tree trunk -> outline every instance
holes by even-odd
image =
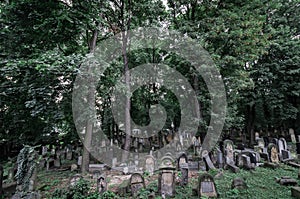
[[[130,96],[127,95],[130,93],[130,73],[128,65],[127,48],[128,37],[128,33],[126,34],[123,30],[122,35],[122,43],[123,43],[122,47],[122,51],[124,63],[125,82],[127,90],[125,106],[125,133],[126,133],[124,150],[127,151],[131,150],[130,149],[131,139],[131,128],[130,115],[131,101]],[[125,161],[127,158],[127,153],[123,153],[122,160],[123,161]]]
[[[124,162],[128,157],[127,158],[128,155],[127,150],[129,153],[131,142],[131,116],[130,118],[131,101],[130,96],[128,96],[130,92],[130,73],[128,63],[127,49],[129,45],[128,45],[130,41],[129,40],[130,36],[129,33],[131,22],[131,2],[132,1],[128,0],[128,9],[129,17],[127,23],[125,23],[125,14],[124,16],[125,10],[125,3],[126,2],[122,1],[121,8],[122,18],[123,16],[122,23],[123,27],[122,34],[122,52],[124,65],[125,81],[127,92],[126,96],[125,113],[125,133],[126,133],[125,137],[124,152],[122,155],[122,162]],[[128,32],[125,32],[126,28]]]
[[[255,111],[255,105],[247,105],[247,109],[246,116],[248,115],[247,119],[246,120],[247,126],[246,124],[247,132],[250,136],[250,145],[254,144],[255,140],[254,131],[254,124],[255,114],[254,109]]]
[[[85,132],[84,144],[82,158],[81,170],[82,174],[87,173],[89,168],[90,156],[90,152],[92,139],[93,125],[93,120],[91,117],[87,122]],[[95,92],[94,94],[95,86],[94,84],[93,86],[93,79],[91,79],[92,84],[90,84],[88,92],[88,96],[87,98],[89,106],[93,106],[95,98]],[[89,44],[89,49],[90,53],[94,53],[96,47],[96,43],[98,35],[98,30],[94,30],[93,33],[93,35]],[[90,77],[93,78],[92,69],[93,66],[90,66],[88,70],[88,74],[92,76]]]
[[[199,124],[199,122],[201,121],[202,117],[201,112],[201,108],[200,103],[196,97],[194,104],[195,102],[195,108],[196,116]],[[197,98],[200,94],[199,87],[199,80],[197,74],[194,74],[193,79],[193,85],[196,96]],[[200,130],[201,126],[199,125],[198,126],[198,133]]]

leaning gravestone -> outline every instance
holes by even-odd
[[[202,153],[202,157],[206,164],[208,168],[206,169],[215,169],[215,167],[212,162],[209,156],[209,154],[207,150],[203,150]]]
[[[174,169],[175,171],[174,161],[172,157],[170,156],[164,156],[161,161],[161,164],[159,168],[160,172],[158,180],[158,191],[161,196],[166,197],[164,196],[174,197],[175,195],[175,174]]]
[[[215,183],[214,184],[214,180],[212,176],[208,174],[204,174],[200,176],[199,175],[198,189],[197,187],[198,192],[198,196],[201,197],[216,197],[218,196]]]
[[[139,190],[143,188],[145,188],[145,183],[144,179],[142,175],[138,173],[133,173],[129,181],[130,185],[131,193],[132,196],[136,196]]]
[[[35,147],[25,146],[24,147],[18,155],[17,161],[18,165],[18,169],[16,174],[17,186],[16,191],[13,197],[11,198],[15,199],[24,198],[28,198],[33,199],[40,198],[40,195],[36,192],[35,191],[37,172],[37,152],[35,151]]]

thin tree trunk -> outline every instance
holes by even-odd
[[[87,122],[85,132],[84,144],[82,158],[81,170],[82,174],[84,174],[88,172],[90,159],[90,152],[92,139],[93,125],[93,121],[91,117]],[[87,98],[89,106],[93,106],[95,98],[95,92],[94,94],[95,86],[94,87],[93,83],[91,83],[88,89],[88,96]],[[94,30],[93,33],[93,35],[89,44],[89,49],[90,53],[94,53],[96,47],[96,43],[98,35],[98,30]],[[93,66],[90,66],[88,70],[88,74],[92,76],[90,77],[93,78],[92,69]],[[94,82],[92,78],[90,82]]]
[[[127,48],[128,37],[128,33],[126,34],[123,30],[122,34],[122,38],[123,42],[122,49],[124,63],[125,81],[126,86],[127,90],[125,106],[125,131],[126,135],[125,140],[125,145],[124,147],[125,151],[129,151],[130,150],[131,138],[131,130],[130,113],[131,103],[130,96],[127,95],[130,93],[130,73],[128,65]],[[122,160],[123,161],[125,161],[127,158],[127,153],[123,153]]]
[[[121,13],[123,18],[122,21],[123,28],[122,33],[122,50],[124,66],[125,79],[126,89],[127,89],[125,107],[125,134],[126,132],[125,139],[124,150],[125,150],[122,155],[122,162],[123,162],[128,158],[128,154],[129,153],[125,152],[130,150],[131,140],[131,116],[130,118],[131,101],[130,96],[128,96],[130,92],[130,73],[129,69],[128,62],[127,50],[129,42],[130,34],[129,32],[131,23],[131,2],[132,1],[128,0],[128,8],[129,18],[126,24],[125,23],[125,14],[124,16],[125,10],[125,1],[122,1],[121,6]],[[125,32],[126,30],[127,28],[127,32]]]
[[[247,132],[250,136],[250,143],[251,145],[254,144],[255,139],[254,132],[254,124],[255,114],[254,109],[255,105],[248,105],[247,107],[247,111],[246,115],[248,115],[248,117],[246,121],[247,123]]]

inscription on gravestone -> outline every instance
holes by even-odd
[[[204,174],[199,177],[198,188],[198,193],[199,197],[217,197],[217,193],[216,188],[213,177],[211,175],[207,174]]]

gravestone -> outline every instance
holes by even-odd
[[[47,171],[54,167],[54,159],[50,157],[50,158],[47,159],[46,165],[46,169]]]
[[[189,168],[187,163],[181,163],[180,168],[181,174],[181,178],[180,185],[183,186],[188,184],[188,176]]]
[[[255,140],[257,141],[260,137],[259,138],[259,133],[257,132],[255,132]]]
[[[177,167],[179,171],[181,167],[181,164],[184,164],[188,163],[188,158],[186,154],[184,153],[182,153],[177,160]]]
[[[292,160],[291,154],[290,151],[286,150],[283,150],[281,151],[282,155],[281,153],[282,161]]]
[[[135,174],[132,174],[130,179],[129,181],[130,185],[131,193],[132,196],[136,196],[139,190],[143,188],[145,188],[145,183],[144,179],[142,175],[138,173],[133,173]]]
[[[241,157],[242,161],[242,164],[243,168],[248,169],[252,169],[255,167],[253,166],[252,165],[250,159],[250,157],[245,154],[244,153]]]
[[[224,164],[223,154],[221,150],[218,148],[217,151],[217,162],[218,168],[223,168]]]
[[[297,182],[298,181],[288,176],[282,176],[279,180],[279,178],[276,179],[277,183],[279,183],[281,185],[290,186],[294,186],[298,184]]]
[[[200,146],[199,140],[194,136],[192,139],[192,142],[194,150],[194,154],[196,154],[198,150],[198,149]]]
[[[15,178],[16,176],[17,184],[16,191],[13,197],[11,197],[16,199],[19,198],[40,198],[39,194],[35,191],[36,187],[37,169],[37,159],[38,155],[34,147],[27,146],[25,145],[18,155],[17,161],[18,165],[18,169]]]
[[[42,153],[43,157],[45,155],[47,155],[48,147],[46,146],[42,146]]]
[[[215,183],[213,177],[211,175],[207,174],[202,174],[204,175],[199,176],[198,189],[198,196],[201,197],[216,197],[218,196]]]
[[[197,161],[190,161],[186,164],[188,165],[188,169],[192,171],[200,170],[199,169],[199,162]],[[184,162],[183,164],[185,164]]]
[[[270,143],[268,147],[268,151],[270,162],[278,164],[279,163],[278,150],[277,146],[275,144],[271,143]]]
[[[292,143],[296,143],[296,139],[294,131],[294,129],[290,128],[289,131],[289,135],[290,133]]]
[[[150,175],[153,175],[155,170],[155,159],[152,155],[148,155],[146,156],[145,165],[145,171],[149,172]]]
[[[80,166],[82,165],[82,156],[79,156],[77,161],[77,165]]]
[[[71,148],[67,148],[66,153],[66,159],[68,160],[72,160],[73,156],[73,152]]]
[[[59,168],[61,167],[61,159],[59,158],[55,159],[54,160],[54,167]]]
[[[278,143],[278,150],[280,159],[282,159],[282,150],[285,150],[284,145],[282,140],[279,140]]]
[[[211,160],[209,156],[209,154],[207,150],[203,150],[202,153],[202,157],[204,161],[205,162],[207,167],[205,168],[208,169],[215,169],[215,167]]]
[[[262,153],[263,151],[263,150],[265,147],[265,142],[263,138],[259,138],[257,141],[258,146],[262,149]]]
[[[235,178],[232,182],[231,188],[234,189],[245,189],[247,188],[246,181],[245,183],[244,179],[240,178]]]
[[[101,176],[97,178],[97,192],[101,194],[102,193],[106,191],[107,189],[107,184],[106,179],[102,174]]]
[[[3,181],[3,167],[0,163],[0,197],[3,193],[3,189],[2,187]]]
[[[235,164],[234,155],[234,146],[232,141],[230,140],[225,140],[223,143],[223,150],[225,157],[226,164],[233,164],[233,165]]]
[[[236,165],[235,167],[235,162],[234,147],[233,142],[230,140],[225,140],[223,143],[223,150],[225,157],[225,161],[227,165],[227,167],[228,167],[235,173],[239,172],[239,169]]]
[[[175,174],[174,169],[175,171],[174,161],[172,157],[170,156],[164,156],[161,161],[161,164],[159,168],[160,172],[158,179],[158,191],[161,196],[174,197],[175,195]]]

